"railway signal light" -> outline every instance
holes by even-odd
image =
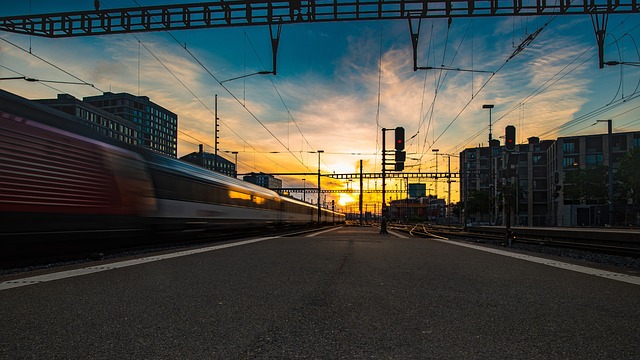
[[[400,151],[404,150],[405,148],[405,129],[402,127],[396,127],[395,130],[395,150]]]
[[[515,126],[509,125],[505,127],[505,150],[508,151],[513,151],[515,150],[516,142],[515,135],[516,137],[516,130]]]
[[[406,152],[404,151],[400,151],[396,150],[395,153],[395,165],[394,170],[397,171],[402,171],[404,168],[404,163],[406,159]]]

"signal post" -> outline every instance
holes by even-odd
[[[402,171],[404,168],[404,163],[406,159],[406,152],[404,151],[405,145],[405,131],[403,127],[397,127],[394,129],[389,129],[383,128],[382,131],[382,210],[381,227],[380,234],[388,234],[387,227],[388,210],[386,204],[386,177],[387,165],[393,165],[393,171]],[[395,150],[391,150],[388,152],[394,152],[394,162],[387,163],[386,157],[387,153],[386,146],[386,131],[395,131]]]
[[[511,217],[511,209],[513,200],[512,187],[512,180],[516,173],[515,169],[517,168],[517,154],[513,154],[516,147],[516,130],[515,126],[509,125],[505,129],[505,147],[506,157],[505,185],[506,189],[505,194],[505,215],[506,241],[508,246],[512,246]]]

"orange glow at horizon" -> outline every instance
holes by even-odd
[[[350,194],[340,193],[338,196],[337,204],[343,207],[347,205],[355,202],[355,200]]]

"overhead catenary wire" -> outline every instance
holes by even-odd
[[[302,138],[309,148],[313,150],[314,148],[304,134],[292,114],[290,110],[272,78],[270,76],[269,79],[273,87],[288,115],[288,118],[291,119]],[[243,31],[245,37],[249,42],[256,56],[263,67],[265,66],[257,51],[253,43],[246,33],[247,32]],[[288,145],[286,149],[289,149]]]
[[[1,64],[0,63],[0,67],[1,67],[16,74],[20,75],[21,78],[25,78],[26,80],[27,76],[26,75],[19,72]],[[63,93],[63,91],[48,84],[43,82],[39,82],[40,84],[58,92],[59,93]]]
[[[434,138],[430,145],[427,145],[428,133],[429,133],[435,112],[435,107],[439,90],[444,84],[445,80],[448,76],[448,72],[441,68],[438,77],[437,75],[436,85],[434,89],[434,96],[428,113],[429,117],[429,121],[420,157],[419,158],[420,163],[430,149],[432,149],[438,139],[435,138],[435,133],[433,134]],[[467,34],[471,26],[471,21],[467,26],[463,37],[456,48],[454,55],[451,60],[450,65],[454,62]],[[441,63],[444,66],[446,55],[446,50],[448,46],[450,23],[448,23],[447,29],[447,33],[445,37],[445,46]],[[449,126],[451,126],[451,122]],[[433,34],[433,27],[432,32]]]
[[[192,59],[213,79],[254,119],[257,122],[280,144],[301,164],[308,169],[308,167],[301,158],[299,158],[275,135],[244,103],[223,84],[221,80],[216,77],[191,51],[172,34],[171,34],[167,28],[165,31]],[[255,148],[240,136],[240,135],[227,125],[222,122],[221,123],[225,126],[246,144],[248,144],[251,148]],[[264,154],[261,154],[277,165],[281,166],[281,163],[276,162]],[[134,1],[138,7],[142,6],[135,0]],[[198,99],[210,112],[212,111]]]
[[[74,78],[85,84],[90,86],[103,93],[106,92],[105,91],[73,74],[59,66],[44,58],[33,53],[32,49],[27,50],[16,44],[4,38],[0,38],[0,39],[26,53],[29,55],[34,57],[48,65],[53,67]],[[197,95],[192,91],[148,48],[141,40],[133,34],[132,35],[138,42],[142,46],[186,89],[213,115],[213,111],[207,107]],[[63,90],[56,88],[42,82],[42,86],[46,86],[60,93],[66,93]],[[241,139],[243,138],[232,130],[234,129],[228,128]],[[9,70],[26,77],[25,75],[7,68]],[[278,165],[278,163],[269,158],[274,164]],[[251,145],[246,142],[244,142],[251,146]],[[214,147],[209,145],[207,146]]]
[[[516,109],[530,101],[550,88],[559,81],[586,64],[596,56],[593,55],[581,62],[574,67],[567,71],[566,70],[583,56],[596,46],[592,45],[579,54],[575,58],[528,95],[515,106],[510,109],[495,120],[494,124],[504,119]],[[619,101],[627,102],[636,98],[634,95],[638,92],[637,86],[632,95],[624,98],[626,99],[613,100],[609,103],[599,108],[546,131],[536,136],[542,137],[561,132],[566,130],[576,125],[594,118],[609,110],[622,105]],[[485,131],[483,128],[476,133],[461,142],[449,151],[455,151],[466,146]],[[628,30],[623,36],[630,35],[630,31],[640,26],[639,24]],[[620,25],[619,24],[610,30],[616,30]]]
[[[24,52],[53,67],[84,84],[88,85],[93,88],[101,92],[105,92],[93,84],[90,83],[73,74],[57,65],[33,53],[31,48],[27,50],[3,37],[0,37],[0,41],[1,40]]]
[[[557,16],[552,16],[542,27],[535,32],[535,36],[528,36],[512,53],[488,78],[475,93],[471,97],[467,102],[457,114],[434,141],[431,147],[435,146],[435,144],[448,130],[453,124],[462,114],[469,106],[473,102],[477,96],[489,83],[509,62],[511,60],[521,52],[523,51],[526,46],[530,45],[535,38],[539,35],[541,31],[553,21]],[[483,130],[479,131],[479,134],[485,131]],[[474,138],[478,135],[476,135],[472,138]],[[451,150],[447,151],[451,153]],[[454,149],[458,147],[456,146]]]

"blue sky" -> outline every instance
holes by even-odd
[[[409,139],[407,170],[436,171],[433,150],[456,155],[465,148],[487,144],[489,114],[481,105],[493,104],[494,139],[503,135],[505,125],[516,125],[519,143],[534,135],[546,139],[579,134],[606,133],[606,125],[590,126],[598,119],[613,119],[614,131],[631,131],[640,129],[639,99],[640,70],[632,65],[598,68],[596,40],[589,16],[454,19],[448,28],[446,19],[423,20],[417,65],[487,71],[494,73],[429,70],[413,71],[409,26],[406,21],[373,21],[283,25],[279,50],[277,76],[258,75],[224,83],[224,89],[209,73],[220,81],[272,68],[269,27],[255,27],[185,31],[162,32],[61,39],[48,39],[0,32],[0,69],[0,78],[21,75],[46,80],[77,81],[72,77],[17,47],[25,49],[96,87],[76,85],[29,83],[22,81],[0,81],[1,88],[28,98],[52,98],[62,91],[80,98],[105,91],[124,92],[149,96],[151,100],[179,114],[179,156],[196,150],[199,140],[212,152],[213,138],[213,97],[218,94],[221,151],[238,151],[239,172],[317,172],[317,150],[322,148],[322,172],[348,173],[357,171],[358,163],[363,158],[365,171],[380,171],[381,128],[405,127]],[[604,59],[639,63],[640,17],[636,15],[610,16]],[[0,2],[0,15],[5,16],[93,9],[93,1],[32,1]],[[102,0],[102,8],[137,7],[133,0]],[[528,36],[544,26],[538,36],[518,54],[506,61]],[[301,186],[299,178],[284,178],[286,186]],[[144,6],[178,2],[138,0]],[[345,186],[345,182],[327,180],[327,185]],[[458,158],[451,158],[452,170],[458,170]],[[440,156],[439,171],[445,168],[446,160]],[[576,121],[575,127],[563,127],[568,121]]]

